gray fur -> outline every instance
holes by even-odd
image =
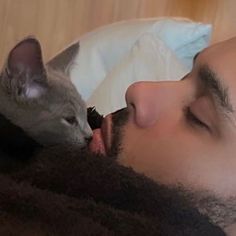
[[[0,76],[0,113],[10,120],[15,124],[19,126],[33,138],[42,145],[52,145],[64,143],[75,143],[81,145],[85,145],[87,139],[92,137],[92,131],[87,122],[87,109],[85,103],[68,77],[62,71],[56,70],[47,65],[43,66],[40,44],[35,38],[27,38],[16,45],[11,51]]]
[[[79,42],[76,42],[70,46],[53,58],[46,64],[55,70],[60,71],[61,71],[65,74],[68,75],[68,72],[70,67],[72,63],[74,58],[75,58],[79,51]]]

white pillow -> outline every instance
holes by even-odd
[[[160,39],[156,38],[150,33],[145,33],[134,45],[130,51],[126,54],[118,64],[113,67],[106,77],[93,93],[87,102],[87,106],[95,106],[100,113],[105,115],[125,106],[125,92],[129,85],[136,81],[146,81],[177,80],[184,76],[189,70],[179,61],[174,52],[163,43]]]
[[[97,87],[105,78],[115,65],[121,61],[123,57],[127,54],[137,40],[145,34],[149,33],[156,39],[160,38],[170,48],[174,51],[179,59],[181,59],[190,70],[193,56],[198,52],[208,45],[209,40],[211,33],[211,26],[206,24],[197,23],[192,21],[180,18],[154,18],[150,19],[139,19],[121,22],[105,26],[83,36],[80,40],[80,47],[79,52],[75,58],[69,71],[70,78],[82,96],[84,100],[88,99]]]

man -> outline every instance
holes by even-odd
[[[101,130],[95,130],[93,140],[90,146],[93,151],[116,155],[117,160],[120,164],[131,167],[136,171],[142,173],[160,183],[170,186],[178,186],[193,193],[194,197],[191,199],[200,211],[206,214],[217,224],[225,229],[232,226],[236,221],[236,161],[235,157],[236,135],[236,80],[235,76],[236,72],[235,62],[236,54],[236,37],[208,48],[201,52],[195,57],[193,70],[178,82],[138,82],[129,87],[126,94],[127,109],[106,117]]]
[[[23,201],[24,209],[28,209],[27,201],[32,204],[40,200],[32,198],[40,190],[39,194],[43,200],[41,189],[46,189],[58,194],[66,194],[71,202],[71,207],[65,199],[63,204],[59,204],[53,207],[71,216],[68,211],[72,209],[80,209],[74,200],[86,195],[98,203],[107,204],[111,207],[124,211],[128,210],[131,215],[123,217],[119,216],[114,225],[108,225],[102,213],[97,215],[99,224],[113,230],[113,227],[127,217],[128,226],[137,220],[135,235],[142,230],[138,226],[143,221],[135,218],[134,213],[147,220],[145,234],[150,235],[146,230],[152,230],[150,225],[161,229],[160,233],[154,230],[154,235],[222,235],[209,231],[205,231],[195,223],[203,224],[206,216],[212,224],[218,226],[230,235],[234,235],[233,227],[236,221],[236,176],[235,172],[236,162],[234,155],[236,137],[235,118],[234,110],[236,105],[234,94],[236,88],[234,58],[236,58],[236,38],[232,39],[215,45],[199,53],[195,58],[193,70],[181,80],[177,82],[139,82],[130,86],[126,94],[127,108],[109,115],[104,119],[100,128],[94,130],[94,136],[89,146],[91,152],[101,154],[103,158],[95,159],[88,154],[88,159],[75,156],[76,148],[70,153],[68,148],[42,151],[32,162],[29,167],[15,167],[10,172],[11,180],[6,180],[2,177],[0,183],[1,196],[9,196],[7,200],[0,198],[1,209],[12,217],[15,208],[5,208],[15,202],[19,213],[28,219],[20,206]],[[34,190],[26,190],[32,195],[24,197],[23,190],[12,199],[12,192],[6,188],[10,185],[17,193],[21,187],[11,182],[13,178],[16,183],[26,181]],[[155,181],[156,185],[147,179],[143,182],[142,176],[129,173],[130,169],[125,168],[111,167],[112,158],[116,159],[119,164],[129,167]],[[52,204],[58,201],[53,201],[51,195],[44,198]],[[85,212],[94,212],[93,205],[89,205]],[[9,173],[9,167],[4,165],[0,170]],[[30,216],[35,218],[39,213],[32,210]],[[204,220],[197,214],[196,209],[202,214]],[[31,231],[35,226],[34,220],[31,224]],[[44,200],[40,206],[45,210]],[[106,213],[113,220],[114,215]],[[20,221],[17,216],[14,222]]]

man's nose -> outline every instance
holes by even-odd
[[[131,111],[134,121],[138,126],[143,127],[148,127],[153,125],[163,113],[169,110],[176,109],[177,103],[181,104],[182,95],[181,94],[181,90],[179,84],[180,82],[175,81],[171,82],[169,81],[167,82],[137,82],[133,84],[127,89],[126,94],[126,102],[128,107]]]

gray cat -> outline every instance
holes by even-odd
[[[62,70],[58,70],[49,64],[44,66],[42,59],[42,54],[39,42],[34,38],[26,38],[17,44],[10,52],[5,65],[0,76],[0,112],[13,123],[21,128],[30,136],[40,144],[45,145],[51,145],[65,143],[75,143],[81,146],[85,145],[92,136],[92,131],[87,121],[87,110],[84,102],[69,78]]]

